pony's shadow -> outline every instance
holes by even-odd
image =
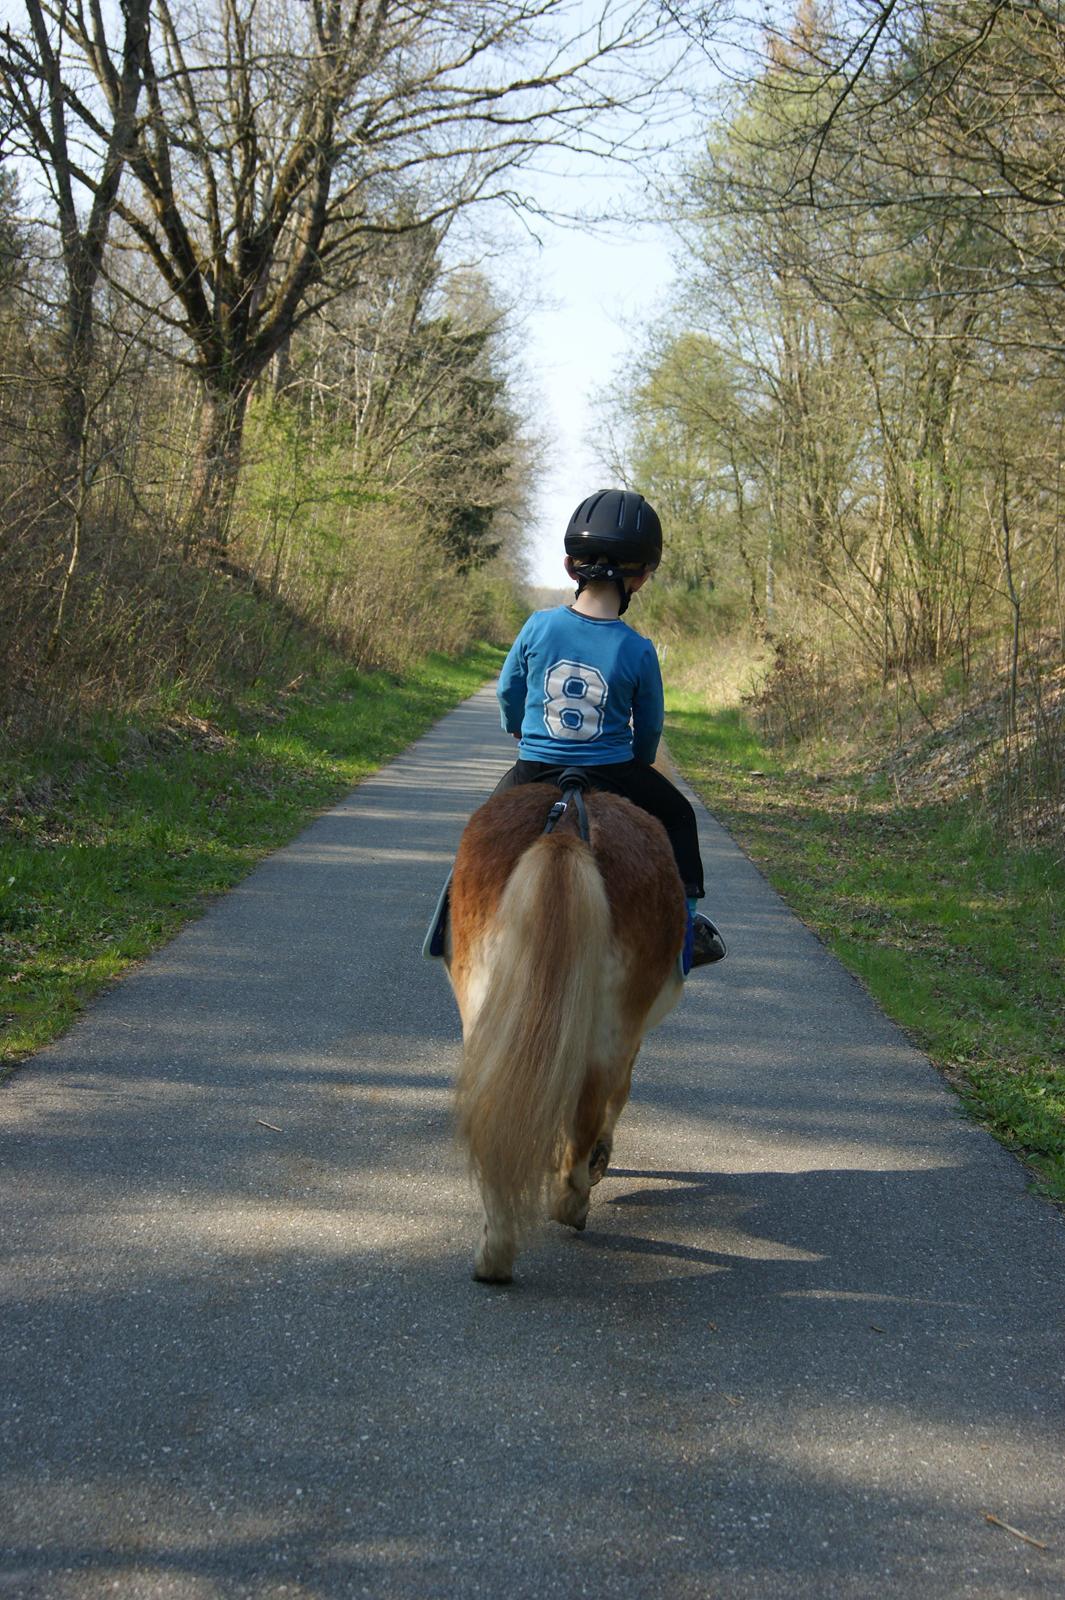
[[[693,1197],[693,1190],[706,1192],[695,1197],[703,1199],[720,1194],[728,1181],[720,1172],[641,1169],[626,1169],[610,1165],[606,1177],[615,1180],[650,1180],[674,1184],[672,1189],[640,1190],[607,1198],[607,1203],[613,1205],[646,1206],[690,1201]]]
[[[758,1204],[747,1192],[741,1193],[731,1188],[728,1176],[717,1172],[619,1168],[610,1166],[605,1180],[651,1181],[671,1184],[669,1188],[655,1187],[618,1194],[602,1193],[598,1203],[605,1211],[626,1208],[654,1211],[661,1207],[685,1206],[699,1211],[701,1225],[708,1227],[735,1228],[743,1215]],[[720,1249],[704,1248],[675,1240],[666,1240],[630,1233],[621,1234],[594,1228],[594,1210],[592,1224],[587,1233],[579,1235],[583,1245],[607,1252],[629,1255],[635,1254],[666,1258],[720,1269],[728,1263],[729,1251]]]
[[[935,1304],[969,1305],[974,1298],[970,1263],[943,1259],[937,1220],[956,1204],[964,1168],[948,1165],[924,1168],[812,1168],[795,1171],[756,1170],[735,1172],[612,1168],[598,1193],[583,1241],[597,1254],[676,1261],[678,1272],[706,1276],[708,1268],[720,1285],[723,1268],[739,1304],[746,1295],[810,1295]]]
[[[722,1270],[727,1263],[721,1253],[675,1242],[649,1239],[636,1235],[609,1234],[591,1231],[575,1235],[582,1248],[628,1256],[643,1255],[693,1263]]]

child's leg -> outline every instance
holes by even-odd
[[[691,899],[703,898],[704,881],[695,814],[690,802],[665,776],[652,767],[634,761],[605,768],[610,787],[659,819],[665,828],[670,841],[687,896]]]
[[[688,900],[689,922],[685,971],[721,960],[728,952],[719,931],[711,920],[695,910],[696,902],[704,893],[703,875],[695,814],[689,802],[671,782],[655,769],[633,761],[623,767],[611,767],[611,786],[659,819],[666,828]]]

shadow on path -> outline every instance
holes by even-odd
[[[479,1214],[450,1131],[459,1025],[441,973],[414,954],[462,824],[510,755],[491,741],[492,704],[481,695],[313,827],[112,994],[0,1093],[4,1359],[0,1416],[0,1593],[44,1600],[383,1596],[639,1597],[1057,1596],[1062,1592],[1060,1318],[1065,1256],[1058,1218],[1026,1195],[1018,1168],[959,1114],[929,1068],[792,917],[708,819],[705,846],[733,953],[646,1046],[609,1172],[581,1237],[547,1224],[528,1244],[513,1291],[491,1291],[468,1279]],[[986,1524],[985,1510],[1053,1543],[1045,1554]]]

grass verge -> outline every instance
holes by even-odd
[[[707,710],[703,697],[674,690],[667,698],[667,736],[671,753],[695,788],[790,904],[944,1072],[976,1116],[1028,1162],[1042,1191],[1065,1203],[1065,868],[1049,851],[1009,849],[996,831],[964,802],[908,803],[906,796],[869,785],[860,771],[819,775],[773,758],[738,710]]]
[[[233,886],[264,853],[289,841],[309,815],[400,751],[432,722],[498,671],[504,652],[482,644],[455,661],[433,656],[405,676],[360,673],[336,663],[314,681],[257,703],[199,705],[196,714],[97,724],[79,738],[0,756],[0,1073],[59,1033],[99,987],[170,937],[209,897]]]

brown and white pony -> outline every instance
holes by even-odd
[[[550,834],[543,831],[559,790],[546,782],[516,787],[491,798],[473,815],[462,836],[451,885],[449,938],[444,954],[461,1015],[464,1045],[458,1092],[459,1125],[482,1196],[487,1220],[473,1275],[485,1282],[509,1282],[520,1233],[538,1214],[546,1192],[552,1217],[579,1230],[586,1225],[591,1187],[607,1170],[615,1123],[628,1097],[634,1062],[645,1032],[667,1014],[683,992],[677,963],[687,925],[684,890],[661,823],[623,798],[599,791],[588,794],[589,843],[580,838],[573,802]]]

